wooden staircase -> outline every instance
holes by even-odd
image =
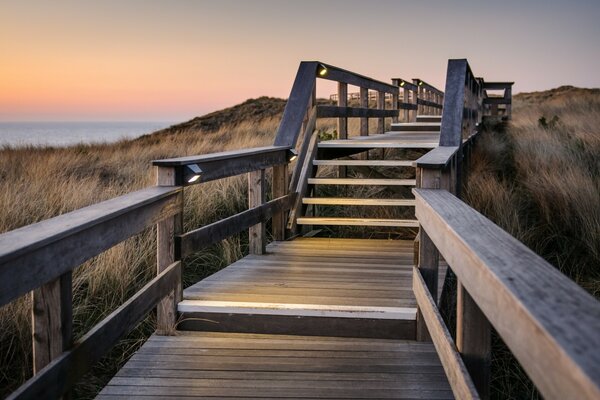
[[[416,122],[395,123],[391,124],[391,130],[382,135],[364,136],[340,140],[331,140],[318,143],[317,158],[312,161],[313,176],[308,177],[308,190],[302,200],[302,212],[296,220],[297,225],[312,226],[361,226],[403,228],[418,228],[418,223],[412,212],[408,218],[382,218],[365,215],[364,210],[371,207],[413,208],[415,204],[411,191],[416,185],[414,174],[414,154],[437,147],[439,140],[441,116],[417,116]],[[374,156],[368,152],[375,149],[383,149],[379,153],[384,159],[366,159]],[[398,174],[407,175],[406,169],[411,169],[409,178],[398,178]],[[332,166],[338,170],[337,176],[332,176]],[[403,187],[404,190],[388,190],[395,187]],[[393,215],[398,213],[392,210],[389,214]],[[353,207],[352,213],[347,207]],[[354,187],[360,187],[358,191]]]

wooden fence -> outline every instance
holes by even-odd
[[[482,79],[475,79],[466,60],[449,60],[440,145],[417,161],[418,189],[414,190],[416,201],[416,215],[420,225],[418,255],[418,267],[414,272],[413,286],[418,305],[417,336],[422,340],[432,339],[456,397],[463,399],[489,397],[491,345],[491,326],[495,329],[546,399],[600,399],[600,303],[581,288],[514,238],[460,200],[460,175],[465,172],[468,162],[463,162],[478,135],[477,124],[483,115],[487,114],[485,84]],[[445,260],[458,279],[455,343],[441,317],[436,302],[439,257]],[[513,83],[502,83],[507,88]]]

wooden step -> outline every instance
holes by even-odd
[[[352,178],[308,178],[308,184],[317,185],[353,185],[376,186],[416,186],[416,179],[374,179]]]
[[[415,206],[415,199],[375,199],[353,198],[339,198],[317,197],[315,198],[303,198],[303,204],[328,205],[348,205],[371,206]]]
[[[419,122],[441,122],[442,117],[441,115],[437,116],[427,115],[418,115],[416,119],[418,123]]]
[[[301,217],[297,219],[297,224],[302,225],[324,225],[347,226],[374,226],[397,227],[418,227],[419,225],[417,220],[384,219],[364,218],[350,218],[328,217]]]
[[[439,140],[398,140],[382,138],[380,139],[362,140],[358,139],[336,140],[331,140],[318,143],[318,147],[326,149],[331,148],[354,148],[367,149],[384,148],[407,149],[429,149],[437,147]],[[435,134],[438,132],[429,132]],[[421,134],[425,132],[417,132]]]
[[[325,165],[336,166],[369,166],[392,167],[416,167],[416,161],[412,160],[352,160],[334,159],[332,160],[313,160],[313,165],[320,165],[327,166]]]
[[[441,124],[440,122],[415,122],[411,123],[391,123],[391,131],[424,132],[439,132]]]

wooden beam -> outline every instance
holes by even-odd
[[[453,392],[456,399],[479,399],[477,391],[469,373],[463,362],[440,314],[433,296],[426,284],[418,269],[413,268],[413,289],[422,317],[426,324],[428,330],[431,334],[431,338],[441,362]]]
[[[206,247],[222,240],[232,235],[240,232],[256,224],[267,220],[272,217],[274,213],[283,212],[290,209],[295,202],[296,198],[296,194],[292,193],[285,196],[269,201],[258,207],[253,208],[195,230],[186,233],[179,236],[182,257],[185,257]]]
[[[276,166],[273,167],[272,186],[272,196],[274,199],[288,195],[288,168],[287,164]],[[273,213],[272,223],[273,236],[274,240],[285,240],[286,215],[283,211]]]
[[[321,63],[327,67],[327,74],[323,76],[319,76],[319,78],[323,79],[336,81],[345,83],[350,85],[367,88],[368,89],[378,91],[383,91],[387,93],[393,93],[399,89],[396,86],[383,82],[333,66]]]
[[[300,133],[302,124],[307,108],[311,101],[316,83],[316,75],[319,62],[301,62],[290,94],[288,98],[274,142],[274,146],[284,146],[290,148],[295,148],[298,137]]]
[[[292,191],[296,193],[297,197],[288,217],[288,224],[287,228],[291,230],[296,230],[296,220],[301,214],[303,208],[302,199],[307,191],[308,187],[308,179],[314,175],[316,168],[313,164],[313,160],[317,154],[318,146],[318,135],[314,134],[304,139],[309,139],[306,156],[302,165],[298,165],[297,168],[299,172],[296,186]]]
[[[173,291],[174,287],[181,281],[181,264],[177,262],[168,267],[125,303],[98,324],[90,331],[77,341],[71,350],[65,352],[31,378],[10,395],[6,399],[15,400],[50,398],[59,398],[71,389],[82,376],[116,344],[118,340],[135,328],[140,322],[164,296]]]
[[[183,193],[181,193],[181,199],[179,212],[171,217],[158,221],[156,225],[157,237],[157,275],[159,275],[167,268],[175,262],[180,252],[176,247],[175,236],[181,233],[183,221]],[[170,335],[175,335],[177,319],[177,305],[182,299],[182,288],[181,282],[157,305],[157,334]],[[175,185],[176,177],[176,169],[173,167],[156,167],[156,186],[171,186]]]
[[[466,59],[461,59],[457,60],[449,60],[447,71],[443,110],[440,134],[440,146],[460,146],[462,141],[463,112],[465,101],[465,78],[467,74],[468,65]]]
[[[33,373],[36,374],[53,360],[71,347],[72,343],[72,273],[69,271],[58,278],[32,291],[32,333],[33,355]]]
[[[391,117],[397,116],[397,111],[395,110],[385,110],[385,92],[380,91],[376,93],[378,94],[377,98],[377,108],[381,111],[385,111],[385,112],[389,111],[392,113]],[[378,119],[378,134],[383,134],[385,131],[385,120],[384,116],[380,116]]]
[[[347,107],[348,86],[346,83],[338,82],[338,97],[336,110],[340,111],[339,117],[337,122],[338,134],[338,139],[346,139],[348,134],[347,129],[348,128],[347,119],[344,111]],[[317,106],[317,117],[320,117],[319,113],[323,111],[321,108],[323,106]]]
[[[190,184],[197,184],[238,175],[249,172],[267,168],[277,165],[286,164],[288,161],[288,153],[289,147],[283,146],[267,146],[248,149],[229,151],[204,155],[184,157],[153,161],[153,165],[161,167],[177,167],[177,173],[175,181],[177,185],[191,185],[187,182],[183,182],[182,171],[185,166],[195,164],[202,170],[200,179]]]
[[[317,113],[319,118],[332,118],[336,117],[345,118],[354,118],[358,117],[363,118],[371,118],[375,117],[380,118],[397,116],[398,112],[399,111],[390,109],[386,110],[382,109],[374,109],[358,107],[350,107],[328,106],[321,105],[317,107]],[[344,137],[340,137],[340,139],[344,139]]]
[[[260,207],[265,203],[265,169],[248,173],[248,201],[249,209]],[[263,221],[249,227],[249,253],[259,255],[264,254],[266,246],[266,226],[264,221]]]
[[[416,214],[421,224],[469,294],[505,342],[544,397],[550,399],[576,398],[581,399],[600,399],[600,319],[600,303],[580,287],[517,240],[449,193],[442,190],[414,189],[417,203]]]
[[[179,212],[181,204],[181,189],[176,187],[151,187],[90,206],[0,235],[0,305],[3,305],[57,278],[118,243],[138,233],[162,219],[167,218]]]
[[[458,349],[473,380],[479,394],[482,399],[488,399],[490,396],[491,336],[491,328],[488,320],[468,293],[459,281],[457,288],[457,312],[456,341]]]
[[[460,148],[457,146],[440,146],[433,149],[418,159],[416,161],[417,166],[422,168],[435,169],[445,169],[451,162],[456,153]]]

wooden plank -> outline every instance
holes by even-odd
[[[249,209],[257,208],[263,205],[266,197],[265,176],[265,169],[248,173],[248,201]],[[264,220],[259,223],[249,227],[249,254],[262,254],[265,252],[266,242],[266,226]]]
[[[308,184],[315,185],[355,185],[368,186],[370,185],[374,186],[378,185],[387,186],[414,186],[416,182],[414,179],[380,179],[346,178],[308,178]]]
[[[452,340],[452,338],[439,312],[435,301],[418,269],[413,268],[413,287],[416,299],[425,321],[435,347],[450,383],[455,397],[458,399],[478,399],[479,397],[474,384]]]
[[[343,110],[347,108],[348,85],[346,83],[338,82],[338,107],[329,107],[334,109]],[[338,139],[346,139],[348,134],[347,130],[348,127],[346,115],[343,115],[343,113],[339,113],[336,115],[330,115],[333,117],[339,117],[337,123]],[[317,117],[322,117],[321,113],[323,112],[323,106],[317,106]]]
[[[591,399],[600,397],[600,336],[600,303],[590,295],[521,243],[487,219],[447,192],[439,190],[415,189],[417,217],[462,284],[505,342],[545,398],[572,398]]]
[[[483,84],[483,89],[486,90],[499,90],[504,89],[511,88],[514,83],[515,82],[491,82],[485,81]]]
[[[360,90],[360,108],[365,109],[369,109],[369,93],[367,88],[361,87]],[[360,119],[360,136],[369,136],[369,122],[367,116],[365,116]]]
[[[456,343],[459,350],[481,398],[486,399],[490,398],[491,364],[491,330],[490,323],[460,282],[457,282],[457,300]]]
[[[33,374],[37,373],[63,352],[70,348],[72,344],[72,272],[67,272],[59,278],[40,287],[32,292],[32,316]]]
[[[156,232],[157,248],[156,252],[157,266],[157,276],[176,261],[176,253],[179,253],[179,249],[176,249],[175,236],[181,232],[183,225],[183,199],[180,204],[180,212],[172,217],[161,220],[156,225]],[[167,295],[157,306],[157,332],[161,334],[174,334],[176,328],[177,316],[177,303],[182,300],[182,287],[180,282],[173,292]],[[176,181],[176,170],[172,167],[160,167],[156,166],[156,186],[174,186]]]
[[[272,198],[276,199],[277,198],[282,197],[288,194],[288,169],[287,164],[276,166],[273,167],[272,175]],[[285,240],[286,213],[282,211],[274,212],[272,218],[272,228],[274,240]]]
[[[91,258],[161,220],[176,214],[181,206],[181,189],[174,187],[151,187],[71,212],[34,224],[23,227],[0,235],[0,305],[3,305],[61,276]]]
[[[488,97],[483,99],[483,104],[500,105],[507,104],[507,105],[512,103],[512,99],[508,98],[496,97]]]
[[[423,168],[430,168],[443,169],[447,167],[450,163],[455,155],[459,150],[459,146],[440,146],[430,151],[421,157],[416,161],[417,166]]]
[[[378,91],[383,91],[387,93],[393,93],[398,91],[397,87],[365,76],[326,64],[322,63],[321,64],[326,66],[328,72],[323,76],[319,76],[319,78],[341,82],[351,85]]]
[[[267,146],[218,152],[201,155],[197,155],[156,160],[151,163],[155,166],[166,167],[175,167],[193,164],[206,165],[210,165],[210,163],[218,161],[233,162],[238,159],[247,160],[256,155],[267,155],[273,153],[277,153],[284,152],[290,148],[289,146],[279,145],[275,145],[271,146]]]
[[[297,187],[300,174],[301,170],[300,166],[304,165],[309,148],[311,142],[310,138],[313,136],[316,124],[317,117],[316,114],[316,106],[313,106],[309,112],[309,116],[308,120],[304,126],[303,138],[298,154],[298,158],[296,161],[296,165],[292,172],[291,180],[288,187],[290,192],[294,191]]]
[[[319,105],[317,108],[317,116],[321,118],[370,118],[375,117],[379,118],[388,117],[393,117],[399,115],[397,110],[390,110],[366,108],[357,107],[333,106]],[[341,135],[339,139],[344,139]]]
[[[463,112],[465,103],[465,78],[467,75],[468,64],[466,59],[460,59],[458,60],[449,60],[446,78],[446,82],[444,100],[440,138],[439,146],[460,146],[462,139]]]
[[[418,221],[414,220],[388,219],[348,218],[326,217],[300,217],[297,222],[298,224],[317,225],[337,225],[360,226],[376,226],[399,227],[419,227]]]
[[[406,141],[394,140],[386,140],[386,138],[382,138],[379,140],[366,140],[350,139],[342,141],[327,141],[320,143],[319,148],[336,148],[340,149],[347,148],[365,149],[364,151],[371,149],[380,148],[411,149],[409,148],[420,149],[436,148],[438,146],[437,142],[421,140]]]
[[[298,216],[301,215],[303,210],[301,200],[306,195],[308,187],[308,181],[311,176],[314,176],[316,170],[312,163],[313,159],[316,157],[318,141],[318,136],[311,131],[311,135],[306,137],[305,140],[309,142],[305,158],[303,164],[296,167],[299,171],[297,184],[293,191],[297,194],[289,215],[287,228],[293,231],[296,229],[296,221]]]
[[[302,200],[304,204],[333,205],[347,205],[370,206],[414,206],[415,204],[414,200],[408,199],[379,199],[373,198],[369,199],[351,198],[324,198],[305,198]]]
[[[316,81],[315,77],[317,72],[318,62],[306,62],[302,61],[300,65],[284,111],[282,117],[274,142],[274,146],[285,146],[289,148],[295,148],[298,137],[300,133],[306,110],[312,100],[314,88],[316,87]]]
[[[242,231],[259,222],[267,220],[276,212],[288,210],[295,203],[296,194],[292,193],[270,201],[259,207],[253,208],[195,230],[191,231],[179,236],[181,251],[181,256],[185,257],[205,247],[218,242],[234,234]]]
[[[59,398],[71,388],[117,341],[132,330],[164,296],[173,291],[181,279],[180,261],[173,264],[150,282],[126,302],[102,321],[75,343],[72,349],[62,354],[16,390],[6,399],[24,399]]]
[[[314,160],[312,165],[332,165],[355,166],[368,166],[391,167],[414,167],[414,161],[410,160],[362,160],[340,159],[336,159],[332,160]]]

